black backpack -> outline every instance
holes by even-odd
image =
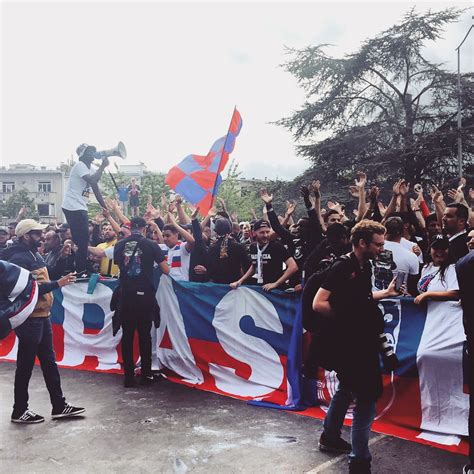
[[[351,259],[348,255],[343,255],[338,257],[333,254],[331,254],[328,258],[321,260],[317,267],[316,272],[312,274],[303,287],[302,298],[302,320],[303,328],[308,331],[313,333],[317,330],[326,325],[328,318],[314,311],[312,307],[314,298],[317,292],[325,280],[334,264],[338,261]]]

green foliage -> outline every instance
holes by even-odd
[[[454,8],[448,8],[438,12],[418,13],[411,9],[400,23],[363,42],[356,52],[336,59],[327,54],[327,45],[323,44],[301,50],[288,50],[292,58],[284,66],[298,81],[305,90],[307,99],[301,109],[278,123],[292,131],[298,144],[298,153],[311,161],[322,181],[347,185],[359,169],[366,171],[370,178],[381,184],[393,181],[402,175],[410,182],[439,182],[456,174],[457,133],[456,126],[456,112],[457,100],[456,75],[429,61],[422,54],[426,42],[439,39],[446,24],[454,22],[465,11]],[[474,75],[470,73],[462,75],[462,91],[464,167],[467,171],[474,163]]]
[[[145,212],[148,198],[148,196],[152,196],[152,202],[155,206],[159,206],[161,201],[161,196],[163,192],[167,196],[169,196],[171,189],[165,183],[166,174],[162,173],[151,173],[151,172],[144,175],[141,181],[140,210],[142,214]]]
[[[261,201],[257,194],[261,186],[260,181],[253,183],[246,183],[243,189],[239,180],[241,173],[238,169],[238,165],[233,159],[228,168],[227,174],[219,189],[217,197],[224,200],[227,208],[230,213],[236,213],[239,220],[240,221],[253,219],[252,210],[254,208],[258,216],[261,206]]]
[[[24,213],[23,218],[39,219],[39,217],[34,200],[28,196],[28,191],[25,189],[21,189],[13,192],[8,198],[5,203],[1,203],[0,214],[1,215],[10,219],[14,219],[17,217],[18,213],[22,207],[26,207],[26,212]]]

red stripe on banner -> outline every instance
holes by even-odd
[[[247,400],[251,400],[255,397],[245,397],[232,394],[222,391],[216,386],[215,381],[209,370],[209,364],[216,364],[234,369],[237,376],[247,380],[250,376],[250,367],[246,364],[233,358],[226,353],[220,344],[213,342],[189,338],[189,343],[197,365],[203,373],[204,379],[204,384],[196,385],[185,382],[176,374],[166,368],[163,372],[171,381],[202,390],[220,394],[236,399]],[[260,398],[264,401],[281,405],[285,404],[287,397],[287,382],[286,365],[287,357],[281,355],[280,360],[284,370],[284,374],[282,383],[278,389],[272,391]]]
[[[469,451],[468,441],[463,439],[459,445],[448,446],[417,438],[421,431],[415,428],[420,426],[421,422],[421,404],[418,378],[398,377],[394,377],[393,385],[389,376],[384,376],[384,391],[382,397],[377,401],[376,421],[373,422],[372,431],[435,447],[447,451],[460,454],[467,455]],[[328,399],[323,408],[315,407],[310,407],[303,411],[293,413],[300,415],[320,419],[324,419],[329,403]],[[352,420],[346,418],[344,425],[351,426]]]
[[[87,328],[85,327],[83,331],[83,334],[88,335],[96,335],[100,333],[101,331],[101,329],[99,328]]]
[[[159,347],[162,348],[169,349],[173,349],[173,347],[169,333],[168,329],[166,328],[164,332],[162,340],[160,343]]]
[[[0,357],[4,357],[10,353],[14,346],[16,337],[14,332],[12,330],[8,335],[8,336],[1,340],[0,341]]]

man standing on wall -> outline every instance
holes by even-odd
[[[103,159],[99,168],[94,172],[91,171],[91,165],[95,157],[96,147],[85,144],[81,144],[76,150],[79,160],[72,168],[71,173],[66,188],[62,209],[69,225],[72,237],[78,248],[75,261],[76,271],[79,277],[83,276],[88,277],[91,271],[88,262],[89,226],[87,208],[88,198],[92,189],[99,204],[103,209],[108,209],[99,189],[98,184],[104,170],[110,164],[107,158]]]

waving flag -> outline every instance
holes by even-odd
[[[222,181],[221,173],[225,167],[234,148],[236,139],[242,127],[242,119],[236,107],[233,113],[231,122],[226,136],[224,136],[215,141],[207,155],[203,156],[192,154],[183,159],[179,164],[171,168],[166,178],[165,182],[180,195],[193,204],[200,207],[200,213],[205,216],[212,206]]]

